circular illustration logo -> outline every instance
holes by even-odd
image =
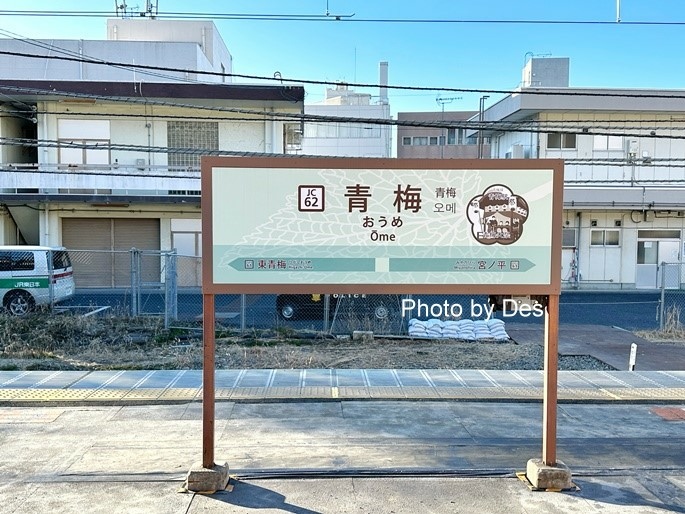
[[[469,202],[467,209],[467,216],[470,223],[473,237],[481,244],[489,245],[496,244],[509,245],[517,241],[523,233],[523,226],[527,219],[529,214],[528,204],[523,197],[514,194],[509,187],[499,184],[488,186],[481,195],[472,198]]]

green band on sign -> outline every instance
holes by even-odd
[[[291,272],[295,271],[310,272],[347,272],[352,271],[371,272],[375,271],[375,259],[371,258],[314,258],[310,259],[304,258],[251,258],[237,258],[230,262],[230,266],[236,270],[249,272],[262,271],[279,272],[277,271]]]
[[[524,258],[520,259],[514,258],[492,259],[493,258],[477,259],[429,258],[425,259],[411,258],[390,258],[389,270],[392,272],[410,272],[415,271],[438,272],[469,272],[516,273],[530,271],[535,265],[529,260]]]

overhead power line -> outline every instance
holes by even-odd
[[[346,86],[364,88],[386,88],[390,90],[397,90],[443,92],[503,94],[584,97],[652,98],[671,99],[685,99],[685,94],[634,92],[623,91],[619,92],[606,91],[548,90],[544,88],[526,88],[518,90],[468,88],[394,85],[386,85],[374,83],[344,82]],[[7,55],[17,57],[69,61],[81,63],[141,70],[152,70],[187,74],[212,76],[228,78],[237,78],[272,82],[276,80],[280,82],[298,85],[306,84],[317,85],[340,85],[340,81],[331,81],[304,79],[297,79],[281,77],[277,78],[264,76],[229,73],[205,70],[196,70],[163,66],[159,66],[127,63],[90,58],[52,55],[43,55],[11,51],[0,51],[0,55]],[[216,85],[226,85],[221,83]]]
[[[380,24],[429,25],[466,25],[470,24],[479,25],[616,25],[639,26],[678,26],[685,25],[685,21],[672,20],[654,21],[647,20],[626,21],[617,19],[607,20],[594,20],[590,19],[568,20],[522,18],[518,19],[501,19],[425,18],[365,18],[351,15],[315,14],[293,14],[285,13],[275,14],[251,13],[189,12],[158,11],[153,15],[143,12],[133,14],[142,17],[153,17],[159,19],[198,19],[268,21],[272,22],[281,21],[291,22],[358,23]],[[0,10],[0,15],[11,16],[48,17],[115,17],[116,13],[109,11],[103,11],[75,10],[71,11],[59,10]]]
[[[26,93],[94,100],[118,103],[137,104],[145,107],[158,106],[182,108],[195,110],[237,114],[251,116],[253,121],[261,121],[268,119],[290,122],[373,124],[373,125],[436,128],[462,128],[472,130],[489,130],[534,133],[545,133],[556,132],[552,130],[502,121],[420,121],[373,118],[348,117],[281,112],[239,108],[187,104],[137,97],[111,97],[78,93],[73,93],[12,86],[0,85],[0,92],[6,90],[15,93]],[[616,132],[610,127],[605,130],[594,130],[590,127],[575,125],[571,127],[565,126],[560,132],[581,135],[613,135],[620,136],[662,139],[685,139],[685,135],[658,133],[651,128],[649,134],[643,131],[623,132]],[[109,116],[109,113],[97,113]],[[229,116],[228,120],[235,119]]]
[[[654,118],[636,119],[617,119],[575,118],[571,120],[537,120],[531,119],[507,121],[503,120],[492,121],[448,120],[396,120],[392,125],[428,128],[456,128],[477,130],[483,128],[504,130],[516,128],[536,128],[547,132],[555,129],[565,131],[570,128],[580,129],[582,134],[590,134],[583,128],[594,129],[591,134],[611,135],[606,131],[612,131],[617,135],[625,135],[619,130],[640,130],[640,137],[650,136],[649,131],[685,130],[685,116],[684,118],[667,120]],[[117,113],[89,110],[89,111],[69,113],[70,116],[79,118],[100,117],[131,119],[186,120],[191,121],[234,121],[262,123],[272,112],[254,110],[252,116],[209,117],[202,115],[157,114],[153,112],[143,113]],[[26,103],[27,110],[9,110],[0,111],[0,117],[18,117],[26,120],[41,114],[53,114],[55,112],[33,108]],[[308,122],[313,125],[323,125],[342,122],[340,117],[329,115],[318,115],[316,119]],[[387,122],[387,118],[356,118],[361,125],[376,125]],[[288,121],[298,122],[302,120],[299,114],[291,114],[293,119]],[[178,107],[188,107],[181,103]]]

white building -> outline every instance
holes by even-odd
[[[325,99],[319,103],[305,105],[305,114],[325,117],[321,122],[305,121],[304,132],[301,142],[301,153],[307,155],[354,157],[391,157],[392,130],[390,125],[362,123],[342,120],[338,122],[325,121],[329,117],[340,118],[390,120],[390,106],[388,101],[387,90],[388,71],[388,62],[381,62],[379,76],[381,85],[378,99],[374,102],[370,94],[354,92],[343,83],[332,89],[327,89]]]
[[[34,42],[0,40],[1,50],[37,54],[43,58],[0,56],[0,139],[0,244],[24,243],[66,246],[73,249],[110,250],[146,249],[159,250],[177,248],[182,255],[199,255],[201,233],[199,155],[235,152],[286,153],[285,123],[264,113],[303,115],[304,89],[299,86],[270,86],[224,83],[219,76],[200,84],[184,73],[172,77],[165,71],[151,75],[137,70],[49,59],[48,56],[66,56],[61,49],[71,47],[83,58],[223,72],[230,72],[230,56],[212,22],[141,20],[113,20],[108,25],[109,41],[50,41],[50,48],[34,48]],[[121,285],[101,282],[102,276],[78,277],[79,285]],[[156,41],[127,41],[126,38],[156,39]]]
[[[493,105],[484,112],[484,121],[494,126],[486,131],[491,138],[491,157],[557,158],[565,161],[562,280],[567,287],[596,288],[657,288],[662,282],[660,262],[675,262],[683,259],[685,231],[685,90],[592,89],[568,87],[569,59],[547,59],[533,58],[525,65],[522,87]],[[664,278],[667,287],[676,287],[685,282],[683,271],[667,274]]]
[[[6,79],[33,80],[158,82],[184,81],[189,82],[231,82],[230,78],[219,74],[232,72],[232,57],[213,22],[206,20],[163,20],[144,18],[140,19],[107,19],[107,40],[40,40],[0,39],[0,48],[5,52],[17,54],[0,54],[0,76]],[[146,66],[212,72],[217,74],[199,74],[183,71],[157,70],[140,68]],[[136,64],[139,68],[112,65],[110,63]],[[24,57],[19,54],[29,54],[36,57]]]

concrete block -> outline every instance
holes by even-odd
[[[185,484],[185,489],[195,492],[212,493],[225,489],[229,480],[229,467],[227,463],[220,465],[216,464],[211,468],[204,468],[201,463],[195,463],[188,473]]]
[[[354,341],[369,342],[373,342],[374,338],[374,334],[373,331],[353,331],[352,338]]]
[[[527,462],[526,477],[533,487],[537,489],[542,489],[561,490],[572,489],[574,486],[571,480],[571,470],[562,462],[557,460],[556,465],[552,466],[545,465],[541,459],[531,459]]]

